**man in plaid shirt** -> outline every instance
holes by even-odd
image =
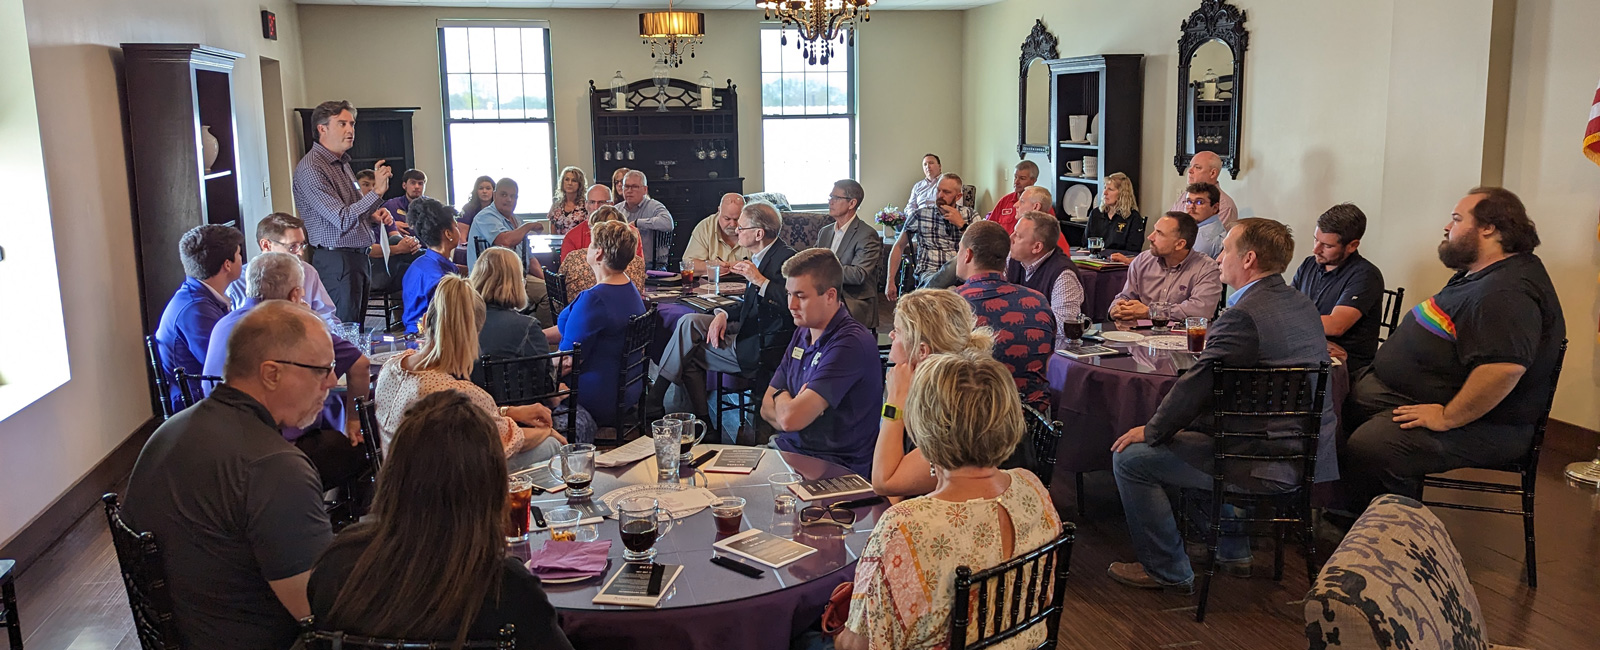
[[[307,240],[311,247],[311,264],[318,271],[336,308],[336,315],[343,322],[362,323],[370,285],[368,260],[385,227],[394,223],[392,215],[380,205],[393,171],[381,160],[374,165],[374,184],[371,191],[363,192],[358,187],[347,152],[353,145],[356,110],[346,101],[328,101],[318,105],[311,116],[318,139],[297,165],[293,177],[293,195],[298,216],[304,221]]]
[[[899,289],[897,275],[908,240],[914,238],[916,245],[913,257],[913,269],[919,288],[947,288],[960,284],[952,266],[965,228],[977,218],[973,208],[959,205],[962,194],[963,179],[953,173],[943,173],[939,178],[936,194],[936,205],[912,211],[890,253],[885,297],[892,301],[897,299]]]

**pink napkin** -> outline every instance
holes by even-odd
[[[651,277],[668,278],[681,276],[681,273],[662,270],[646,270],[646,276]]]
[[[532,553],[525,566],[535,575],[543,579],[561,579],[585,577],[599,574],[605,571],[611,540],[586,542],[556,541],[550,540],[541,549]]]

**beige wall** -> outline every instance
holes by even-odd
[[[637,36],[637,10],[508,10],[300,5],[299,12],[305,43],[307,103],[342,97],[360,106],[420,106],[414,125],[417,165],[434,180],[429,192],[442,198],[445,173],[436,23],[441,18],[496,19],[538,19],[550,21],[558,166],[575,165],[592,173],[592,142],[589,125],[588,82],[605,89],[618,69],[630,82],[651,75],[649,48]],[[899,204],[920,175],[920,156],[929,149],[955,161],[962,159],[962,106],[955,98],[960,86],[960,67],[941,72],[939,62],[960,60],[963,13],[947,11],[915,12],[876,12],[858,39],[860,62],[859,179],[869,194],[863,211],[872,212],[890,202]],[[741,167],[746,193],[762,190],[762,168],[758,32],[762,14],[755,11],[707,11],[706,40],[673,76],[694,81],[707,69],[720,85],[729,78],[737,85],[740,101]],[[326,63],[358,60],[377,50],[386,54],[382,67]],[[944,44],[939,60],[921,54],[933,42]],[[952,98],[947,104],[921,100],[938,92]],[[653,177],[660,169],[644,168]]]
[[[1241,178],[1221,181],[1246,216],[1272,217],[1294,227],[1305,255],[1317,214],[1336,202],[1353,201],[1367,213],[1370,225],[1362,250],[1384,270],[1388,286],[1407,287],[1407,308],[1435,292],[1449,275],[1432,252],[1451,207],[1469,187],[1498,178],[1525,198],[1546,242],[1539,251],[1560,291],[1572,341],[1554,417],[1600,429],[1594,339],[1599,248],[1594,238],[1599,172],[1577,152],[1600,48],[1583,28],[1600,22],[1600,5],[1586,0],[1355,0],[1337,3],[1236,2],[1248,13]],[[1015,69],[1020,43],[1039,15],[1060,39],[1062,57],[1104,53],[1145,53],[1142,161],[1139,200],[1146,215],[1166,210],[1184,181],[1173,165],[1178,26],[1197,4],[1189,0],[1117,4],[1080,0],[1009,0],[966,12],[966,167],[979,186],[982,207],[1007,190],[1015,153],[1015,76],[994,71]],[[1508,110],[1503,32],[1515,7]]]
[[[247,215],[262,215],[271,210],[260,183],[268,178],[258,54],[280,60],[287,99],[298,102],[301,96],[299,45],[294,7],[286,0],[25,0],[24,7],[58,259],[72,380],[0,424],[0,536],[7,541],[150,416],[140,321],[127,161],[118,83],[121,42],[197,42],[245,53],[234,79]],[[279,42],[261,39],[259,9],[275,10],[279,18]]]

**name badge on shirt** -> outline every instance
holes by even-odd
[[[799,347],[794,347],[791,353],[791,357],[796,360],[803,360],[803,349]]]

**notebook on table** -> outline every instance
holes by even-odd
[[[681,298],[679,302],[703,313],[711,313],[718,309],[729,310],[735,309],[742,301],[725,296],[712,294],[703,294]]]
[[[719,451],[715,461],[703,467],[703,471],[710,473],[750,474],[758,467],[763,455],[763,450],[759,448],[730,448]]]
[[[776,569],[816,552],[815,548],[757,529],[750,529],[714,543],[713,548],[760,562]]]
[[[810,501],[861,494],[872,493],[871,483],[856,473],[842,476],[802,482],[790,486],[792,491],[804,501]]]

